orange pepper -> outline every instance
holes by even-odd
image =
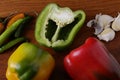
[[[25,14],[23,13],[19,13],[17,14],[11,18],[7,24],[7,28],[12,24],[19,19],[21,19],[25,17]]]
[[[3,23],[0,23],[0,34],[3,32],[5,27],[4,27]]]

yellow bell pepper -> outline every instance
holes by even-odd
[[[55,63],[54,58],[47,52],[42,50],[38,47],[30,43],[26,42],[22,44],[21,44],[10,57],[8,61],[8,66],[6,74],[7,79],[10,80],[48,80],[49,77],[54,67]]]

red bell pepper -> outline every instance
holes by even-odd
[[[119,64],[115,59],[108,51],[102,43],[98,40],[95,38],[91,37],[86,40],[85,44],[84,44],[78,48],[74,50],[71,51],[70,54],[67,55],[64,59],[64,65],[66,70],[73,80],[120,80],[120,66]]]

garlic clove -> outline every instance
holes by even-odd
[[[104,28],[108,25],[111,24],[111,23],[114,19],[112,16],[104,14],[104,15],[99,16],[98,21],[99,25]]]
[[[101,40],[103,40],[107,42],[113,40],[115,36],[115,34],[114,30],[113,30],[110,28],[106,28],[102,31],[104,32],[102,32],[98,35],[96,36]]]
[[[96,14],[95,19],[90,20],[87,24],[88,27],[94,27],[95,31],[94,34],[96,35],[100,34],[103,30],[104,29],[110,27],[111,22],[115,19],[111,16],[104,14],[103,16],[100,12],[99,14]]]
[[[120,14],[118,14],[118,15],[115,19],[112,24],[112,29],[116,31],[120,31]]]
[[[97,14],[96,13],[95,20],[98,21],[99,17],[103,14],[101,13]]]
[[[96,35],[102,32],[103,31],[103,27],[100,26],[96,21],[97,20],[92,19],[94,20],[90,20],[87,24],[87,27],[94,27],[95,31],[94,34]]]
[[[95,31],[94,34],[96,35],[100,34],[103,30],[103,27],[98,24],[97,23],[94,27]]]
[[[109,24],[105,26],[104,29],[112,27],[111,26],[111,24]]]
[[[87,23],[87,27],[91,27],[96,23],[94,21],[96,20],[93,19],[91,20]]]

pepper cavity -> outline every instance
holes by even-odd
[[[80,10],[73,12],[70,8],[66,7],[65,8],[61,8],[56,4],[52,3],[52,4],[47,5],[43,11],[42,11],[38,17],[36,24],[35,35],[37,41],[41,44],[45,46],[60,49],[67,47],[72,41],[74,37],[78,31],[81,27],[84,22],[85,18],[85,14],[84,12]]]
[[[73,22],[62,27],[57,26],[55,22],[53,20],[49,20],[47,26],[46,24],[47,28],[46,26],[46,31],[45,35],[48,40],[51,41],[51,44],[57,41],[57,40],[61,40],[65,41],[68,37],[68,35],[78,21],[80,19],[76,18]],[[51,30],[52,30],[52,31],[51,32]],[[59,31],[59,32],[58,33],[58,31]],[[56,36],[56,34],[57,34],[57,35]]]
[[[63,27],[68,24],[72,23],[74,20],[74,15],[70,8],[62,8],[54,7],[52,11],[51,10],[51,15],[48,17],[55,22],[57,23],[55,24],[59,27]]]

